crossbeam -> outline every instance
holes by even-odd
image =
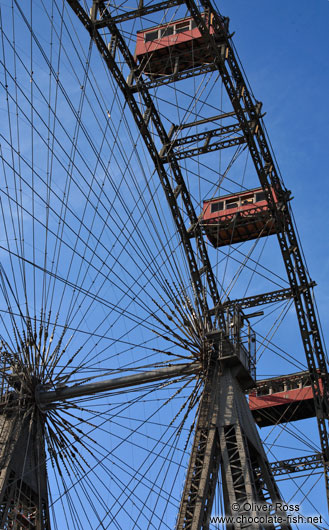
[[[134,10],[117,15],[111,18],[111,20],[118,24],[136,18],[149,15],[156,12],[183,4],[185,0],[168,0],[156,4],[147,6]],[[95,26],[99,29],[107,26],[108,17],[104,16],[102,19],[95,22]]]
[[[323,457],[321,453],[314,453],[316,454],[306,456],[282,460],[270,463],[271,470],[273,475],[281,475],[301,472],[309,470],[313,470],[321,468],[323,465]]]
[[[59,401],[98,394],[112,390],[131,387],[162,380],[196,374],[200,371],[201,366],[199,363],[193,362],[194,363],[179,364],[123,377],[117,378],[81,385],[63,387],[59,387],[54,390],[46,391],[41,389],[37,394],[37,401],[42,406]]]
[[[208,141],[212,138],[218,137],[234,133],[242,131],[239,124],[230,124],[206,131],[201,132],[193,134],[188,136],[184,136],[180,138],[176,138],[168,145],[168,149],[188,144],[200,142],[204,141]]]
[[[229,307],[233,307],[237,305],[244,309],[258,306],[270,303],[279,302],[293,298],[294,296],[293,292],[291,288],[287,288],[266,293],[258,294],[252,296],[239,299],[229,300],[223,303],[222,307],[226,308]],[[299,294],[300,293],[307,288],[311,288],[316,286],[316,282],[313,281],[308,283],[306,287],[301,285],[298,289]],[[218,308],[209,309],[211,314],[215,314]]]
[[[221,113],[221,114],[198,120],[191,122],[184,123],[179,125],[179,130],[182,130],[186,128],[190,128],[196,126],[203,125],[210,122],[214,121],[218,121],[228,117],[235,117],[235,112],[233,111],[231,112]],[[178,128],[178,126],[175,127]]]
[[[149,89],[165,86],[178,81],[187,79],[201,75],[204,75],[213,71],[217,68],[211,63],[190,68],[176,73],[172,73],[168,75],[161,76],[161,77],[149,80],[143,80],[143,87]],[[139,80],[137,78],[137,84],[131,84],[133,83],[136,72],[138,72],[135,67],[128,79],[128,83],[132,92],[132,93],[139,92],[140,88]],[[141,73],[139,71],[139,76]]]
[[[240,145],[246,142],[245,137],[243,136],[239,136],[234,138],[222,140],[209,144],[206,143],[205,145],[187,150],[181,151],[175,151],[162,156],[161,159],[165,162],[170,162],[174,158],[177,160],[194,157],[203,154]]]

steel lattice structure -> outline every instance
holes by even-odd
[[[3,339],[1,426],[1,528],[51,528],[51,512],[54,502],[47,484],[50,462],[58,474],[69,473],[65,491],[69,491],[94,470],[86,458],[94,453],[94,429],[102,431],[107,413],[105,402],[97,401],[102,396],[117,396],[136,387],[141,388],[145,399],[156,385],[166,393],[168,385],[182,384],[182,389],[171,392],[180,398],[183,389],[190,388],[189,398],[183,397],[178,411],[167,428],[173,428],[176,419],[183,414],[176,431],[180,435],[190,413],[195,415],[189,427],[183,454],[191,443],[176,524],[177,530],[209,529],[220,482],[224,514],[233,516],[232,505],[251,505],[249,516],[259,517],[258,503],[273,506],[284,502],[276,482],[276,476],[321,469],[324,475],[327,499],[329,503],[329,442],[327,429],[329,386],[327,363],[312,295],[315,282],[310,281],[291,215],[290,196],[281,179],[265,132],[260,102],[256,101],[243,74],[232,43],[228,22],[209,1],[172,0],[149,4],[140,1],[134,9],[121,10],[102,0],[94,0],[88,7],[77,0],[67,0],[62,7],[61,21],[68,13],[90,41],[77,109],[68,100],[59,72],[45,56],[40,39],[33,31],[32,22],[16,3],[16,8],[31,34],[31,51],[35,47],[49,66],[49,76],[55,80],[52,90],[62,92],[76,121],[63,198],[50,178],[52,163],[61,166],[61,155],[57,157],[54,137],[61,122],[49,110],[47,147],[53,158],[48,162],[45,189],[47,212],[45,225],[47,234],[55,234],[50,218],[61,207],[52,260],[47,262],[51,246],[45,239],[44,263],[11,246],[10,259],[18,256],[23,284],[28,283],[27,269],[31,266],[45,275],[40,318],[36,317],[36,286],[32,311],[26,293],[24,305],[17,302],[17,290],[5,268],[1,268],[2,293],[12,320],[13,344]],[[97,376],[92,348],[90,366],[82,339],[76,343],[68,361],[63,354],[72,347],[64,338],[70,329],[79,332],[79,326],[73,318],[85,304],[101,303],[116,315],[127,314],[137,326],[141,304],[136,311],[112,304],[101,289],[121,258],[124,247],[109,266],[106,260],[112,255],[102,238],[111,210],[106,204],[104,186],[93,175],[88,192],[85,177],[74,157],[83,159],[83,149],[91,156],[96,142],[81,120],[93,48],[98,50],[101,65],[122,98],[122,117],[128,108],[138,140],[132,140],[134,156],[144,149],[157,177],[156,189],[144,188],[151,196],[145,210],[152,207],[152,199],[159,189],[168,206],[189,282],[188,295],[178,266],[176,280],[170,285],[162,275],[162,263],[147,282],[161,276],[161,290],[154,290],[159,300],[149,297],[151,323],[148,330],[171,342],[171,347],[150,347],[151,354],[169,354],[169,361],[154,361],[154,365],[140,364],[132,374],[128,362],[118,369],[100,367]],[[218,281],[206,237],[207,228],[195,204],[193,186],[186,178],[185,161],[232,149],[247,150],[270,210],[289,286],[263,293],[227,298]],[[248,309],[290,301],[294,303],[314,401],[314,412],[319,430],[321,450],[306,456],[269,461],[245,394],[256,385],[253,345],[256,338],[248,320],[262,313],[248,313]],[[171,74],[151,76],[133,55],[130,37],[137,25],[155,15],[158,24],[164,24],[167,12],[178,9],[193,19],[213,60],[179,71],[177,60]],[[207,110],[205,117],[193,116],[168,126],[157,99],[157,90],[178,83],[191,83],[202,75],[219,78],[230,110],[212,114]],[[102,528],[120,524],[106,503],[102,517],[95,508],[94,526]],[[79,271],[73,283],[74,256],[91,265],[90,292],[83,280],[89,275]],[[283,509],[269,510],[282,522],[270,522],[266,529],[292,529]],[[76,188],[76,197],[86,197],[85,210],[77,215],[68,200],[71,186]],[[44,117],[33,108],[36,89],[31,88],[32,116],[31,131],[39,121],[44,126]],[[67,290],[73,293],[67,308],[67,318],[61,329],[57,329]],[[91,334],[95,349],[104,337],[101,316],[97,314],[100,323]],[[164,484],[170,477],[169,470],[154,495],[169,502]],[[141,291],[146,288],[123,263],[122,271]],[[263,523],[237,523],[227,524],[227,528],[263,528]],[[104,465],[99,480],[103,484],[110,475],[115,488],[122,488]],[[22,175],[15,161],[21,150],[12,148],[12,173]],[[85,213],[92,202],[94,217],[87,233]],[[69,503],[78,528],[82,528],[73,496]],[[141,242],[144,237],[135,223],[125,245],[138,234]],[[153,487],[137,465],[143,487],[153,492]],[[76,146],[81,129],[89,143],[83,141],[81,155]],[[42,192],[33,180],[32,196],[42,201]],[[106,176],[108,171],[98,151],[96,164]],[[98,464],[103,465],[105,441],[99,444]],[[70,264],[65,253],[60,257],[61,245],[73,250]],[[133,474],[125,486],[131,498],[135,478]],[[48,302],[50,298],[57,303],[57,313],[54,317]],[[212,35],[206,22],[205,13],[209,16],[215,29]],[[26,211],[17,191],[13,202]],[[16,92],[17,114],[25,114]],[[120,184],[113,183],[114,196],[121,196]],[[98,231],[98,215],[104,217],[104,227]],[[63,286],[62,295],[56,300],[56,285]],[[65,229],[72,230],[72,238],[62,238]],[[176,442],[170,437],[166,442],[171,451]],[[125,443],[124,433],[120,431],[118,446]],[[126,345],[125,333],[120,329],[120,341]],[[35,247],[38,234],[33,225],[33,240]],[[164,394],[163,407],[173,399]],[[95,401],[100,414],[89,409]],[[53,267],[62,260],[62,273]],[[38,221],[38,212],[33,210],[33,223]],[[23,234],[23,213],[18,225]],[[134,304],[137,297],[134,291],[129,300]],[[183,350],[174,355],[172,345]],[[244,336],[242,330],[246,321],[249,327]],[[160,501],[155,500],[151,519]],[[119,227],[117,242],[125,231]],[[116,319],[105,331],[115,329]],[[140,524],[130,515],[131,525]],[[99,503],[103,502],[98,492],[94,491]],[[94,200],[93,193],[98,186],[100,190]],[[71,176],[78,168],[78,180]],[[107,123],[102,142],[106,143]],[[34,71],[29,72],[34,87]],[[125,296],[124,284],[118,291]],[[156,523],[162,528],[164,517]],[[112,111],[105,109],[110,120]],[[120,272],[114,280],[120,283]],[[161,476],[161,465],[155,473]]]

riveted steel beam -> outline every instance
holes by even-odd
[[[147,16],[153,13],[174,7],[183,4],[185,0],[169,0],[157,3],[153,5],[144,6],[136,10],[128,11],[124,13],[111,17],[111,18],[116,24],[144,16]],[[97,20],[95,24],[97,28],[101,28],[106,27],[107,23],[107,19],[106,14],[101,20]]]

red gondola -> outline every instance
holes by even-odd
[[[135,54],[135,60],[141,64],[141,69],[148,75],[154,77],[175,73],[213,61],[213,57],[209,51],[205,40],[192,17],[181,19],[170,23],[138,31]],[[216,42],[223,41],[223,32],[219,37],[219,33],[214,31],[213,22],[213,15],[203,14],[203,17],[211,35],[215,35]]]
[[[265,194],[262,188],[259,188],[236,194],[232,194],[225,196],[204,201],[203,206],[202,223],[204,227],[208,238],[214,247],[219,247],[249,240],[277,233],[277,226],[268,205]],[[278,202],[274,189],[272,188],[274,203]]]
[[[314,406],[313,393],[308,372],[301,372],[296,374],[292,374],[288,376],[259,381],[256,389],[249,393],[249,406],[257,424],[261,427],[266,426],[313,417],[316,415]],[[322,380],[320,380],[320,387],[321,393],[323,388]]]

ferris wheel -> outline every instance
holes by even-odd
[[[1,24],[2,162],[0,272],[1,300],[0,529],[65,529],[257,529],[328,528],[327,507],[329,496],[328,363],[313,294],[315,284],[308,271],[291,210],[292,193],[283,182],[263,121],[265,111],[252,92],[234,46],[230,21],[210,1],[114,2],[74,0],[24,3],[15,1],[2,7]]]

